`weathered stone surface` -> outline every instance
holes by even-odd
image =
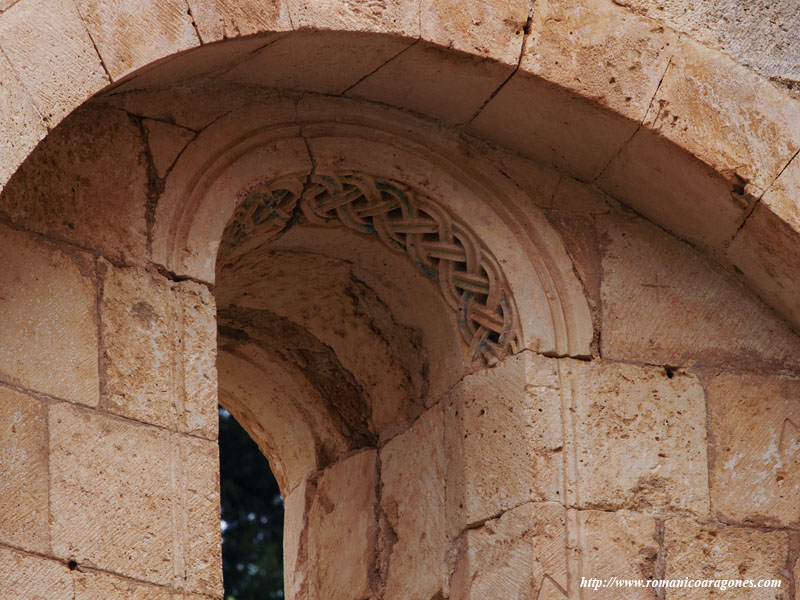
[[[171,480],[169,433],[156,428],[124,421],[91,410],[78,408],[64,402],[49,407],[49,422],[51,532],[54,555],[64,560],[69,559],[106,569],[138,579],[163,584],[171,584],[173,575],[173,517],[170,510],[174,492]]]
[[[408,431],[392,439],[380,452],[382,489],[380,503],[396,538],[390,554],[388,574],[384,596],[388,600],[401,600],[409,598],[433,598],[442,587],[445,545],[444,516],[445,486],[445,473],[443,441],[443,416],[441,406],[437,405],[423,414]]]
[[[68,252],[16,230],[0,227],[0,234],[3,259],[0,264],[0,328],[4,333],[0,340],[0,377],[23,387],[73,401],[91,405],[97,405],[99,392],[97,356],[96,296],[93,259],[84,253]]]
[[[509,65],[502,65],[468,55],[456,55],[450,50],[420,41],[399,54],[346,93],[347,94],[408,109],[453,123],[464,123],[470,120],[481,106],[511,73],[514,68]]]
[[[49,549],[48,465],[46,408],[43,401],[0,386],[0,488],[0,542],[10,544],[33,552],[46,553]]]
[[[48,127],[54,127],[75,107],[107,84],[109,80],[74,3],[69,0],[21,0],[0,15],[0,46],[12,64],[20,80],[28,91]]]
[[[655,22],[634,14],[607,0],[569,0],[565,2],[547,0],[537,3],[533,12],[532,32],[520,65],[520,69],[572,90],[636,121],[643,120],[675,48],[678,36],[676,32],[655,26]]]
[[[800,354],[800,338],[766,306],[730,275],[722,271],[707,258],[641,219],[612,216],[597,219],[604,248],[602,252],[602,301],[603,305],[602,352],[604,358],[674,365],[705,365],[736,366],[752,370],[766,367],[787,369],[796,368]]]
[[[310,599],[315,600],[360,600],[371,595],[369,578],[377,535],[377,526],[375,515],[376,494],[375,489],[377,477],[376,463],[377,453],[373,450],[367,450],[350,457],[326,469],[319,479],[309,519],[309,558],[313,575],[310,584]]]
[[[309,570],[308,522],[309,514],[315,491],[315,485],[308,481],[303,481],[291,491],[284,494],[284,522],[283,545],[284,591],[287,600],[300,600],[306,597],[311,574]]]
[[[164,178],[180,153],[195,136],[195,132],[185,128],[161,121],[150,119],[144,119],[143,124],[147,133],[148,148],[155,168],[159,177]]]
[[[635,508],[657,512],[667,509],[688,510],[702,516],[708,515],[709,509],[704,390],[695,377],[682,372],[667,372],[662,368],[603,362],[587,363],[569,360],[568,364],[574,429],[566,434],[574,437],[577,501],[579,507],[608,509]]]
[[[699,524],[687,518],[675,518],[666,520],[664,527],[664,542],[666,554],[665,579],[726,579],[781,580],[781,587],[756,589],[730,588],[724,591],[712,588],[696,589],[667,589],[667,599],[674,600],[721,597],[735,599],[773,600],[781,597],[781,593],[788,587],[785,571],[789,545],[787,533],[783,531],[763,531],[755,529]]]
[[[174,472],[179,470],[180,476],[174,484],[172,517],[175,524],[174,587],[219,598],[223,596],[220,517],[218,445],[214,442],[183,435],[173,435],[171,466]]]
[[[560,501],[562,490],[562,437],[561,410],[556,361],[525,352],[506,359],[496,367],[466,376],[454,389],[445,404],[445,442],[448,461],[447,474],[447,531],[449,538],[457,535],[464,527],[495,516],[527,501]]]
[[[4,55],[0,55],[0,112],[4,116],[0,125],[0,189],[14,173],[17,167],[28,155],[47,132],[41,117],[14,73],[10,64]]]
[[[458,0],[420,0],[420,21],[422,38],[441,46],[487,57],[506,64],[514,66],[518,65],[524,34],[524,29],[530,8],[529,0],[476,0],[465,2]]]
[[[767,76],[779,79],[800,80],[800,66],[795,59],[800,53],[800,43],[794,33],[800,26],[800,18],[793,0],[763,1],[744,3],[733,0],[697,3],[690,0],[662,0],[656,3],[646,0],[619,0],[619,4],[667,24],[714,48],[719,48],[733,57],[738,62],[752,67]]]
[[[520,69],[475,118],[470,124],[471,129],[479,135],[501,144],[537,161],[585,181],[594,180],[617,154],[639,126],[636,122],[605,110],[592,101]]]
[[[266,2],[259,0],[239,0],[235,3],[224,0],[188,0],[189,5],[200,36],[204,43],[254,34],[266,31],[285,31],[291,29],[288,7],[288,3],[283,0],[270,0]]]
[[[479,528],[469,530],[464,534],[463,547],[450,582],[450,597],[454,600],[478,600],[486,598],[506,598],[554,600],[564,598],[568,586],[565,513],[563,506],[553,503],[526,503],[505,513],[499,518],[488,521]]]
[[[758,77],[743,67],[736,66],[730,58],[683,37],[653,101],[658,110],[649,111],[645,124],[736,182],[740,182],[745,192],[759,196],[780,172],[800,146],[800,103],[790,102],[782,91],[762,83]]]
[[[707,391],[710,416],[712,461],[710,468],[711,502],[715,519],[726,523],[753,524],[783,527],[800,527],[800,401],[800,379],[751,375],[720,374],[711,381]]]
[[[0,586],[3,591],[3,598],[9,600],[74,600],[72,583],[69,571],[66,564],[14,551],[0,546]]]
[[[181,315],[181,326],[179,335],[182,357],[177,358],[181,363],[183,384],[181,405],[178,413],[177,430],[210,439],[216,439],[218,431],[218,393],[216,359],[217,355],[217,324],[214,297],[206,286],[190,282],[183,282],[174,286],[174,297],[179,304]]]
[[[224,75],[225,80],[274,88],[325,93],[341,93],[413,43],[410,39],[388,37],[370,33],[358,34],[348,34],[335,31],[300,31],[279,38]],[[297,64],[305,65],[299,70]]]
[[[180,315],[176,309],[169,283],[163,278],[140,269],[117,269],[105,263],[101,274],[103,283],[101,304],[103,357],[103,403],[108,410],[140,421],[175,428],[179,402],[178,367],[176,363],[176,322],[180,324]]]
[[[114,81],[132,71],[162,57],[199,45],[200,41],[192,23],[191,16],[183,0],[161,0],[157,3],[143,4],[137,0],[77,0],[77,5],[106,68]]]
[[[616,512],[594,511],[581,511],[577,512],[578,537],[581,550],[581,572],[585,577],[630,579],[646,580],[658,577],[657,564],[659,549],[656,523],[653,518],[625,510]],[[632,599],[659,599],[656,589],[623,589],[610,587],[591,591],[590,598],[614,600],[619,598]]]
[[[31,230],[91,249],[117,263],[144,263],[147,259],[147,229],[146,216],[148,175],[145,151],[139,127],[130,117],[121,111],[104,107],[88,106],[78,110],[48,136],[33,153],[31,159],[19,169],[0,197],[0,212],[13,222]]]
[[[76,571],[73,575],[74,596],[72,600],[173,600],[173,596],[168,588],[148,585],[101,572],[93,571]]]
[[[382,0],[378,2],[351,2],[347,0],[286,0],[289,7],[291,21],[295,29],[312,29],[352,31],[363,31],[396,34],[415,39],[419,34],[419,0]]]

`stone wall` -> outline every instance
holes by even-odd
[[[790,51],[752,49],[731,25],[710,25],[710,11],[607,1],[402,4],[277,3],[273,14],[196,1],[158,5],[58,1],[44,24],[39,0],[0,3],[1,136],[0,277],[0,585],[9,599],[155,598],[193,600],[221,597],[216,407],[219,400],[237,416],[271,461],[286,499],[286,597],[300,599],[619,598],[619,591],[579,589],[580,577],[778,579],[783,587],[725,597],[794,598],[800,585],[800,340],[798,336],[798,103],[749,68],[775,78],[794,78]],[[231,234],[247,198],[297,186],[302,202],[315,176],[341,177],[344,172],[373,177],[438,217],[436,230],[425,220],[417,252],[391,246],[393,212],[359,235],[337,223],[311,223],[301,207],[288,212],[278,236],[258,226]],[[487,279],[487,292],[462,312],[452,306]],[[715,597],[649,589],[628,597]],[[413,259],[441,267],[434,278]],[[482,338],[493,327],[516,334]]]

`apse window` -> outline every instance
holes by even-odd
[[[271,600],[284,598],[283,583],[282,546],[284,506],[277,482],[266,459],[254,441],[225,408],[219,406],[219,434],[222,547],[225,600]]]

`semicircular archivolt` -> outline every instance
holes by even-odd
[[[392,251],[405,254],[421,274],[437,283],[444,300],[455,313],[459,332],[468,349],[469,361],[492,365],[506,355],[515,353],[523,347],[517,307],[499,263],[485,245],[468,226],[436,202],[399,182],[358,172],[345,171],[333,173],[298,174],[255,185],[241,193],[241,201],[226,227],[219,250],[219,264],[223,265],[240,256],[274,240],[293,225],[302,223],[325,227],[344,227],[360,234],[376,236]]]

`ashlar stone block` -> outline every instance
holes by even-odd
[[[0,547],[0,587],[3,591],[3,598],[9,600],[74,600],[70,572],[66,564],[56,561],[18,552],[4,547]]]

